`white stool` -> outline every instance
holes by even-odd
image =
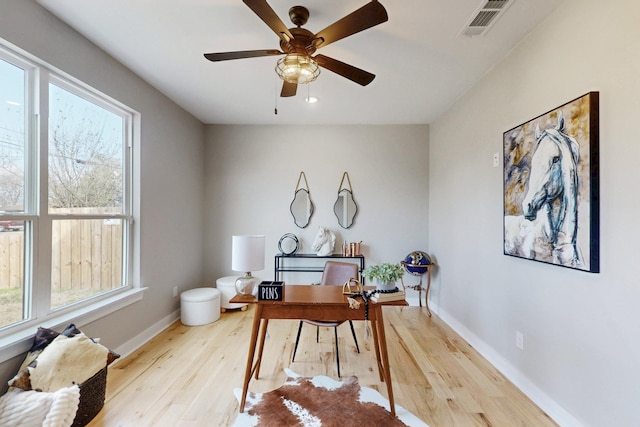
[[[234,309],[239,308],[243,311],[247,311],[247,303],[230,303],[229,300],[234,297],[237,293],[235,287],[235,281],[240,276],[228,276],[217,279],[216,284],[217,288],[221,293],[221,311],[224,312],[228,309]]]
[[[202,325],[214,322],[218,320],[220,316],[220,290],[213,288],[195,288],[181,293],[181,319],[182,323],[188,326],[195,326]]]

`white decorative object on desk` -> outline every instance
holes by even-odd
[[[324,256],[332,254],[334,249],[336,238],[334,233],[330,229],[320,226],[319,228],[314,242],[312,248],[318,256]]]

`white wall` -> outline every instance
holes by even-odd
[[[499,65],[449,111],[431,125],[429,162],[430,250],[437,257],[440,267],[432,294],[438,313],[510,376],[546,410],[565,425],[604,426],[640,426],[640,364],[640,318],[637,307],[640,298],[638,250],[640,231],[636,218],[640,208],[640,168],[637,163],[640,156],[640,30],[636,23],[640,15],[640,1],[628,0],[609,3],[592,0],[567,0]],[[492,168],[492,153],[501,152],[503,132],[590,91],[600,91],[600,150],[601,274],[592,274],[502,255],[502,168]],[[515,348],[515,330],[524,333],[524,352]]]
[[[397,260],[413,249],[425,249],[435,256],[439,265],[432,296],[438,312],[564,425],[640,425],[637,402],[640,391],[640,344],[637,339],[640,322],[635,305],[640,299],[638,251],[635,246],[640,234],[635,217],[640,208],[640,168],[636,165],[640,152],[638,118],[640,111],[640,31],[636,26],[640,5],[636,0],[624,0],[611,4],[589,0],[566,0],[555,13],[453,108],[431,126],[207,126],[206,136],[200,123],[32,1],[0,0],[0,36],[142,112],[141,181],[141,275],[143,284],[150,287],[143,301],[90,325],[88,333],[101,336],[105,344],[116,348],[177,310],[178,300],[170,296],[173,285],[185,289],[233,273],[230,269],[231,234],[258,233],[267,234],[267,266],[262,276],[273,277],[272,259],[280,235],[290,231],[301,237],[307,252],[319,225],[332,227],[340,240],[363,240],[367,264]],[[591,90],[600,90],[601,274],[591,274],[504,256],[502,252],[502,169],[491,167],[491,155],[502,150],[502,132]],[[352,229],[340,230],[331,211],[343,171],[349,171],[360,212]],[[295,228],[289,210],[299,171],[305,170],[316,210],[308,229]],[[516,329],[525,333],[525,351],[518,351],[513,342]],[[2,377],[9,377],[7,364],[0,366]]]
[[[266,235],[266,269],[256,275],[270,280],[273,276],[273,256],[278,252],[277,245],[282,234],[294,232],[303,242],[302,252],[309,253],[319,226],[326,226],[333,230],[337,238],[335,252],[339,253],[342,240],[362,241],[367,265],[384,262],[398,262],[415,249],[427,250],[428,242],[427,228],[428,218],[427,192],[428,172],[428,125],[392,126],[250,126],[212,125],[207,127],[206,166],[205,263],[207,280],[213,285],[218,277],[237,274],[231,270],[231,235],[245,233]],[[300,171],[305,171],[315,211],[307,228],[301,229],[295,226],[289,210]],[[339,228],[333,209],[342,176],[346,170],[349,174],[355,199],[359,209],[354,225],[348,229]],[[406,284],[416,280],[412,277],[406,277]]]
[[[179,307],[179,298],[173,298],[172,290],[175,285],[182,291],[201,284],[203,274],[202,237],[203,217],[203,184],[204,164],[203,159],[204,125],[112,58],[32,1],[0,0],[0,37],[138,111],[141,115],[141,142],[135,149],[140,161],[140,183],[135,196],[141,215],[135,225],[140,233],[140,282],[149,288],[143,300],[82,328],[89,334],[101,337],[103,343],[112,348],[117,348],[177,311]],[[10,377],[10,371],[18,368],[20,361],[11,361],[0,366],[0,377]]]

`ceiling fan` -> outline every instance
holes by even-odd
[[[289,17],[296,27],[287,29],[285,25],[265,0],[242,0],[245,4],[268,25],[280,39],[279,45],[282,50],[273,49],[210,53],[204,54],[205,58],[213,62],[246,58],[283,55],[277,62],[276,72],[284,81],[280,97],[290,97],[296,94],[298,84],[310,83],[318,77],[320,71],[318,67],[322,67],[363,86],[369,85],[376,75],[353,66],[321,54],[313,55],[319,48],[387,21],[388,17],[386,10],[377,0],[373,0],[367,4],[315,34],[303,28],[309,17],[309,10],[302,6],[293,6],[289,11]]]

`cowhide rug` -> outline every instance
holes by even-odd
[[[268,427],[299,426],[307,427],[332,426],[342,427],[383,426],[429,427],[426,424],[402,407],[395,405],[397,417],[393,417],[389,411],[389,401],[374,389],[359,386],[357,377],[353,376],[341,382],[325,376],[318,376],[311,378],[302,377],[288,369],[284,369],[288,377],[281,388],[265,393],[248,393],[244,413],[239,413],[234,424],[235,427],[258,426]],[[239,402],[241,400],[242,388],[235,388],[234,393]]]

